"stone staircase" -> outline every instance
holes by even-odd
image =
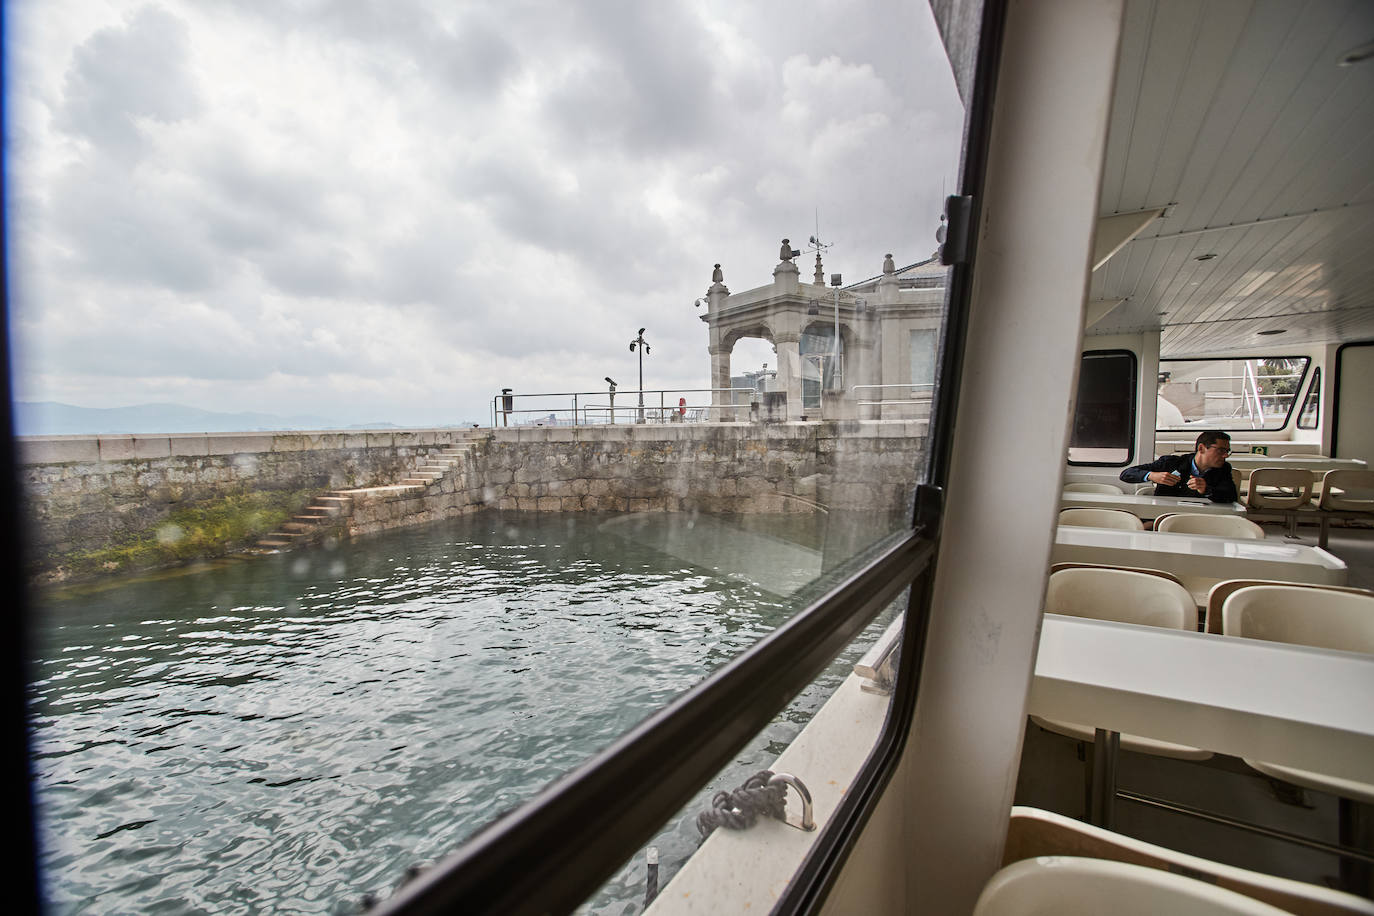
[[[404,478],[396,484],[347,490],[333,490],[314,498],[304,510],[258,541],[254,549],[269,552],[285,550],[304,543],[314,543],[330,533],[342,529],[348,516],[352,515],[354,499],[368,496],[419,492],[432,485],[463,464],[474,446],[472,442],[445,447],[437,453],[420,456]]]

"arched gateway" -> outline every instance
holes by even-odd
[[[776,375],[767,379],[767,399],[786,420],[911,418],[926,416],[935,363],[931,342],[936,339],[943,309],[945,268],[933,257],[898,269],[889,253],[880,274],[850,286],[827,285],[818,252],[813,283],[802,284],[789,240],[784,239],[771,284],[731,295],[718,263],[704,300],[708,310],[700,318],[708,324],[714,420],[747,420],[747,412],[724,390],[731,388],[731,352],[742,338],[761,338],[773,344],[777,354]]]

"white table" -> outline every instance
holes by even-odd
[[[1083,562],[1162,569],[1180,576],[1206,576],[1228,578],[1261,578],[1338,585],[1346,585],[1348,569],[1345,563],[1324,549],[1274,540],[1231,539],[1217,536],[1070,526],[1058,526],[1051,562]]]
[[[1321,457],[1300,455],[1272,456],[1250,453],[1233,453],[1227,459],[1233,468],[1245,473],[1264,467],[1308,469],[1319,476],[1329,470],[1340,469],[1366,469],[1367,462],[1361,459]]]
[[[1216,536],[1069,526],[1058,526],[1050,562],[1076,562],[1156,569],[1169,572],[1180,578],[1200,607],[1206,605],[1207,593],[1215,583],[1228,579],[1248,578],[1345,586],[1348,580],[1348,566],[1325,549],[1275,540],[1230,539]]]
[[[1196,498],[1121,494],[1117,495],[1080,492],[1063,492],[1061,496],[1061,508],[1107,508],[1127,511],[1144,520],[1152,520],[1163,514],[1177,513],[1245,516],[1245,506],[1235,502],[1217,503],[1204,498]]]
[[[1045,614],[1028,708],[1033,715],[1094,725],[1112,732],[1139,735],[1362,781],[1374,781],[1374,704],[1351,700],[1374,694],[1374,656],[1316,649],[1262,641]]]

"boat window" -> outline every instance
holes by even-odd
[[[1075,412],[1068,453],[1068,460],[1071,465],[1116,466],[1128,464],[1134,452],[1137,360],[1131,351],[1091,351],[1083,354],[1080,365]]]
[[[1310,361],[1308,357],[1252,357],[1240,359],[1161,360],[1157,425],[1159,431],[1184,429],[1277,430],[1286,427]]]
[[[28,707],[44,886],[53,910],[345,912],[372,900],[401,913],[420,895],[479,884],[517,895],[544,881],[493,879],[506,868],[559,869],[557,908],[637,913],[645,905],[647,851],[657,848],[661,888],[698,858],[697,813],[761,769],[785,770],[810,789],[821,825],[803,850],[843,850],[834,819],[896,754],[895,697],[914,704],[915,683],[893,684],[922,606],[908,595],[933,560],[938,500],[927,477],[941,386],[959,365],[944,341],[951,270],[939,258],[946,195],[959,186],[965,113],[929,5],[830,10],[804,21],[745,4],[639,12],[588,6],[406,3],[396,16],[267,5],[111,6],[88,18],[45,3],[7,13],[9,247],[17,425],[34,608]],[[752,828],[761,859],[775,853],[774,824]],[[803,749],[834,745],[845,753],[814,763]]]
[[[1297,421],[1297,427],[1301,429],[1318,429],[1320,420],[1319,413],[1321,394],[1321,368],[1314,368],[1312,376],[1312,380],[1308,389],[1308,393]]]

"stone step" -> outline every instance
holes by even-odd
[[[285,526],[282,529],[273,531],[269,533],[268,538],[293,540],[304,536],[307,531],[297,530],[284,530]]]
[[[323,496],[316,498],[315,502],[328,505],[334,505],[340,508],[344,508],[351,506],[352,498],[348,496]]]
[[[327,512],[312,512],[308,511],[292,516],[292,521],[313,524],[329,520],[331,517]]]
[[[453,464],[442,465],[429,464],[418,467],[417,471],[421,473],[433,473],[442,476],[453,468]]]
[[[288,540],[277,539],[268,537],[260,539],[257,543],[257,547],[272,549],[291,546],[291,542]]]
[[[434,481],[432,479],[412,478],[406,478],[399,482],[401,486],[416,488],[422,488],[427,486]]]

